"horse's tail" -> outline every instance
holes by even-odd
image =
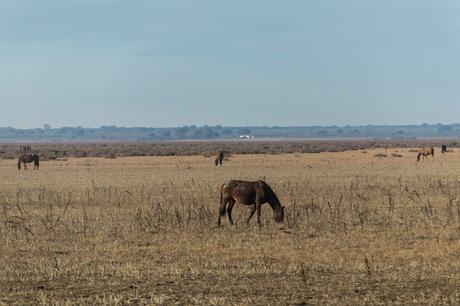
[[[434,147],[431,147],[431,153],[433,160],[434,158]]]
[[[20,169],[21,171],[21,159],[18,159],[17,166],[19,171]]]
[[[417,162],[420,161],[420,156],[423,154],[419,152],[417,156]]]
[[[219,212],[221,217],[225,216],[226,212],[226,203],[223,203],[223,198],[224,188],[226,185],[227,184],[223,184],[221,185],[220,198],[220,208]]]

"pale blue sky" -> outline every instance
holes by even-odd
[[[53,126],[79,126],[96,127],[102,125],[134,126],[223,125],[290,125],[446,123],[460,122],[460,0],[387,0],[383,1],[355,0],[318,1],[228,0],[0,0],[0,126],[37,127],[47,122]]]

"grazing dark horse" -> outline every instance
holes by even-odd
[[[215,159],[215,166],[218,166],[220,163],[220,166],[222,166],[225,155],[225,152],[223,151],[219,151],[216,156]]]
[[[432,147],[428,148],[423,148],[418,151],[417,160],[417,162],[420,161],[420,157],[423,156],[423,160],[429,156],[430,154],[432,157],[434,161],[434,148]]]
[[[221,190],[221,200],[219,212],[218,225],[219,227],[221,224],[221,217],[225,216],[226,211],[227,213],[230,224],[234,224],[231,215],[233,207],[236,202],[245,205],[252,205],[252,209],[249,216],[246,221],[248,225],[253,215],[257,210],[257,221],[260,227],[261,223],[260,219],[261,213],[261,205],[267,203],[270,205],[274,213],[274,218],[277,223],[280,223],[284,221],[284,206],[281,205],[279,199],[268,184],[261,180],[253,182],[237,180],[232,180],[227,183],[222,185]]]
[[[24,170],[27,170],[27,163],[31,163],[33,160],[34,164],[34,170],[38,170],[39,168],[39,156],[36,154],[23,154],[18,158],[18,162],[17,164],[18,170],[21,170],[21,163],[24,164]]]

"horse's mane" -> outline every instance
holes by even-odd
[[[269,197],[270,201],[269,203],[270,205],[272,204],[274,204],[279,207],[283,206],[281,204],[281,203],[278,198],[276,194],[269,185],[264,182],[263,183],[263,184],[266,189],[269,193]],[[274,202],[272,203],[270,203],[270,202]]]

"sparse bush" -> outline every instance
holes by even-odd
[[[109,153],[111,154],[106,154],[104,157],[104,158],[109,159],[116,159],[117,157],[115,153]]]

